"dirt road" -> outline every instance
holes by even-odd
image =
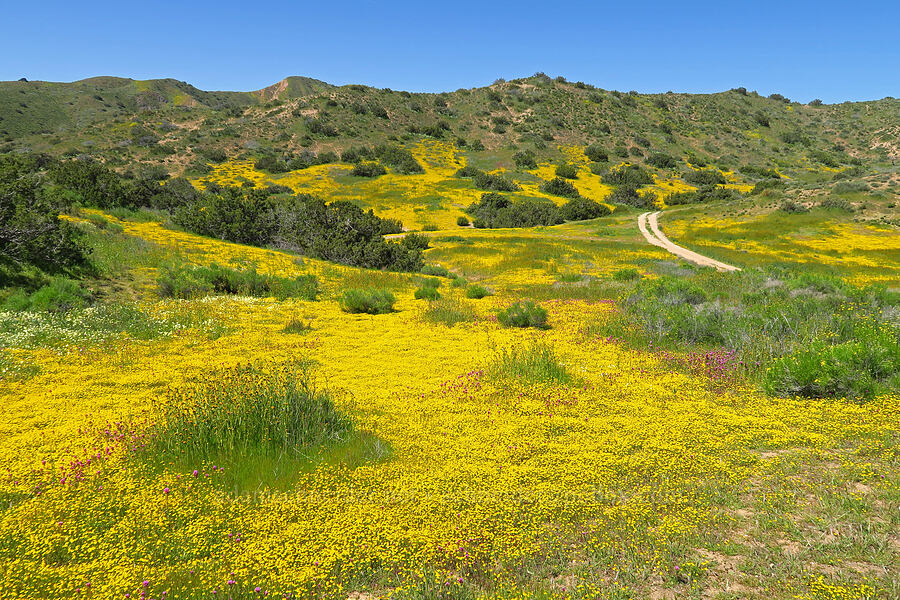
[[[677,245],[670,241],[660,229],[658,223],[659,211],[642,213],[638,218],[638,226],[648,243],[660,247],[673,254],[697,265],[715,268],[720,271],[740,271],[740,268],[707,257]]]

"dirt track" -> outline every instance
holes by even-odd
[[[740,268],[707,257],[677,245],[670,241],[660,229],[658,223],[659,211],[642,213],[638,218],[638,226],[648,243],[660,247],[673,254],[688,261],[702,266],[711,267],[721,271],[740,271]]]

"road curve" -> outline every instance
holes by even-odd
[[[659,211],[642,213],[638,218],[638,227],[648,243],[660,247],[673,254],[697,265],[714,268],[720,271],[740,271],[740,268],[707,257],[677,245],[670,241],[659,228],[658,219]]]

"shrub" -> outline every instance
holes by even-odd
[[[415,158],[409,150],[394,145],[382,144],[374,148],[373,153],[385,164],[391,167],[396,173],[405,174],[415,174],[424,172],[424,168],[417,162]]]
[[[451,275],[448,269],[440,265],[424,265],[420,271],[422,274],[427,275],[438,277],[450,277]]]
[[[518,169],[533,169],[537,167],[537,161],[534,152],[527,150],[517,152],[513,156],[513,160]]]
[[[441,298],[429,303],[422,316],[426,321],[437,324],[439,323],[444,325],[450,327],[462,322],[470,322],[475,320],[475,313],[469,305],[456,298]]]
[[[415,299],[423,299],[431,301],[441,298],[441,295],[438,290],[434,287],[426,285],[417,289],[414,294]]]
[[[85,307],[90,301],[90,294],[76,281],[60,277],[54,277],[48,283],[29,295],[20,290],[10,296],[3,305],[3,310],[18,311],[49,312],[62,312]]]
[[[461,227],[467,227],[471,224],[468,218],[464,216],[461,216],[457,218],[457,225]]]
[[[609,196],[609,201],[616,204],[623,204],[632,206],[638,208],[651,208],[654,196],[649,193],[642,194],[638,193],[637,188],[630,185],[624,185],[615,189],[613,193]]]
[[[622,268],[615,271],[611,274],[611,278],[616,281],[631,281],[636,280],[641,278],[641,274],[637,269],[633,268]]]
[[[779,210],[786,213],[793,214],[808,212],[808,208],[804,205],[791,199],[788,199],[783,201],[779,207]]]
[[[355,314],[359,313],[372,314],[385,314],[393,311],[393,305],[397,301],[390,291],[382,289],[372,289],[368,290],[360,289],[352,289],[344,291],[339,301],[339,305],[344,312]]]
[[[350,170],[350,175],[360,177],[366,177],[371,178],[386,174],[386,170],[384,166],[376,162],[359,162]]]
[[[572,179],[577,179],[577,170],[575,166],[570,164],[561,164],[556,166],[555,173],[557,178]]]
[[[854,212],[854,206],[848,201],[842,198],[828,196],[819,203],[819,207],[824,209],[841,211],[844,212]]]
[[[622,165],[618,167],[610,170],[601,177],[605,184],[617,186],[636,186],[653,184],[654,180],[648,171],[638,165]]]
[[[560,177],[556,177],[556,178],[542,182],[540,186],[540,190],[545,193],[570,198],[576,198],[580,196],[578,191],[573,184]]]
[[[585,153],[588,159],[593,162],[603,163],[608,161],[608,155],[604,148],[598,145],[591,145],[585,148]]]
[[[770,394],[784,396],[801,396],[813,398],[839,397],[863,400],[871,398],[878,393],[895,389],[900,382],[900,347],[895,336],[873,332],[861,339],[830,346],[818,342],[775,361],[766,373],[764,387]]]
[[[832,186],[832,191],[834,194],[843,195],[865,192],[869,190],[869,186],[866,182],[860,181],[851,182],[847,181],[841,181]]]
[[[548,200],[524,199],[514,202],[503,196],[492,191],[483,195],[479,201],[472,204],[465,210],[472,216],[475,228],[529,227],[541,225],[553,225],[563,221],[558,209],[554,203]]]
[[[677,166],[679,161],[676,158],[664,153],[655,153],[650,155],[645,162],[650,165],[662,169],[673,169]]]
[[[560,207],[560,213],[563,218],[570,221],[576,221],[592,219],[611,214],[611,210],[605,205],[584,197],[572,198]]]
[[[466,290],[466,297],[472,299],[481,299],[487,296],[492,295],[492,292],[485,287],[477,284],[471,284]]]
[[[429,248],[429,240],[427,236],[419,233],[408,233],[401,239],[400,243],[406,248],[413,250],[424,250]]]
[[[462,167],[456,171],[455,176],[462,178],[472,178],[478,175],[484,173],[479,169],[471,165],[467,165]]]
[[[520,190],[520,186],[502,176],[480,172],[473,177],[473,183],[476,188],[487,191],[503,191],[508,192]]]
[[[509,327],[526,327],[547,328],[547,311],[543,308],[530,300],[523,301],[518,301],[501,311],[498,315],[498,321],[503,325]]]
[[[260,274],[254,268],[239,270],[214,264],[203,266],[177,263],[163,266],[157,278],[158,292],[161,296],[185,299],[215,294],[234,294],[259,297],[272,296],[281,299],[289,297],[312,301],[316,299],[319,292],[317,278],[311,274],[297,276],[292,279]]]
[[[343,440],[353,431],[352,422],[336,410],[329,394],[316,388],[306,366],[294,363],[289,365],[241,366],[216,372],[201,383],[170,391],[166,399],[157,406],[162,418],[159,433],[153,437],[155,445],[164,452],[198,461],[223,457],[233,458],[253,454],[276,456],[286,453],[300,457],[304,449]]]
[[[554,351],[550,345],[542,342],[533,342],[529,345],[502,349],[488,369],[488,373],[492,378],[517,380],[528,384],[566,384],[573,381],[573,377],[569,374],[556,356]]]

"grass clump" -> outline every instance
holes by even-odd
[[[438,291],[436,287],[424,285],[415,291],[414,296],[416,300],[422,299],[432,301],[440,299],[441,295]]]
[[[481,299],[487,296],[492,295],[491,291],[485,287],[477,284],[471,284],[466,290],[466,297],[472,299]]]
[[[301,275],[291,279],[258,273],[255,268],[239,270],[215,264],[207,266],[198,266],[186,264],[173,264],[162,267],[157,280],[159,294],[164,297],[172,297],[186,299],[210,295],[234,294],[238,295],[262,297],[272,296],[281,299],[290,297],[313,301],[319,293],[317,278],[313,274]]]
[[[450,277],[451,275],[448,269],[440,265],[425,265],[420,272],[425,275],[440,277]]]
[[[550,345],[545,343],[536,341],[528,345],[501,349],[488,371],[491,377],[498,379],[515,380],[528,384],[570,384],[574,379],[560,362]]]
[[[455,288],[465,288],[468,284],[467,280],[463,277],[456,276],[458,277],[453,278],[451,282],[451,286]]]
[[[528,327],[543,328],[547,328],[547,311],[543,308],[530,300],[518,301],[501,311],[498,315],[498,321],[503,325],[507,327],[519,327],[523,328]]]
[[[282,330],[283,333],[294,334],[301,334],[312,330],[312,325],[309,321],[304,321],[295,317],[292,317]]]
[[[637,269],[633,268],[622,268],[615,271],[611,274],[611,278],[615,281],[633,281],[641,278],[641,274]]]
[[[89,292],[83,288],[79,282],[61,277],[53,277],[48,284],[44,285],[30,294],[20,288],[12,293],[2,305],[2,310],[17,312],[25,311],[38,312],[65,312],[86,307],[90,302],[91,298]]]
[[[352,430],[352,421],[337,411],[329,394],[315,387],[307,364],[293,363],[269,368],[252,365],[240,366],[214,373],[195,385],[171,391],[161,407],[164,426],[156,440],[165,451],[202,460],[226,454],[245,454],[259,449],[266,453],[301,452],[306,447],[332,442],[346,437]]]
[[[451,298],[442,298],[429,303],[428,307],[423,314],[425,321],[435,324],[442,324],[448,327],[452,327],[461,322],[470,322],[474,321],[476,316],[471,307],[459,299],[450,297]]]
[[[344,291],[339,301],[341,309],[345,312],[353,314],[384,314],[392,312],[396,300],[394,296],[390,291],[382,289],[352,289]]]

